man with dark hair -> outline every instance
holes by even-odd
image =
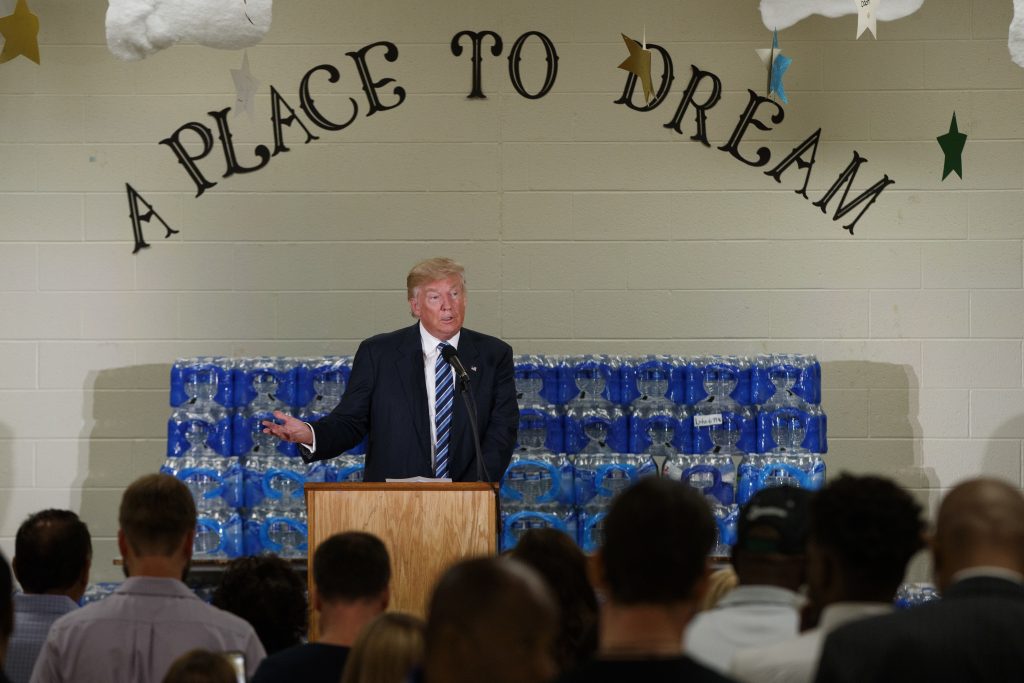
[[[118,544],[128,579],[109,597],[59,618],[53,625],[32,674],[32,683],[62,682],[153,683],[161,681],[175,658],[196,647],[216,651],[242,651],[250,675],[266,653],[251,626],[242,619],[204,603],[182,581],[190,566],[197,513],[191,493],[182,482],[168,475],[154,474],[138,478],[124,491],[119,512]]]
[[[315,586],[311,587],[313,607],[319,612],[319,637],[317,642],[293,647],[267,657],[256,672],[253,683],[270,683],[294,681],[336,683],[340,680],[350,649],[365,626],[387,608],[390,598],[390,558],[382,541],[374,535],[361,532],[344,532],[328,538],[317,547],[313,559],[313,575]]]
[[[558,608],[551,591],[537,572],[519,561],[506,558],[477,558],[460,562],[443,574],[434,589],[429,605],[425,641],[424,679],[429,683],[547,683],[557,672],[554,655],[558,623]]]
[[[12,599],[13,585],[10,569],[4,556],[0,553],[0,665],[4,662],[9,639],[14,627],[14,615]],[[10,683],[1,665],[0,667],[0,683]]]
[[[662,681],[710,683],[729,680],[682,653],[683,632],[697,610],[707,582],[709,553],[716,537],[715,524],[708,505],[699,493],[680,482],[657,478],[647,478],[621,493],[613,502],[605,522],[605,542],[598,555],[606,597],[600,621],[600,647],[598,658],[560,679],[565,683],[595,683],[627,681],[658,683]]]
[[[946,496],[940,507],[931,547],[936,585],[942,593],[942,599],[886,616],[856,622],[835,631],[826,640],[816,681],[823,683],[873,681],[969,681],[973,683],[1016,681],[1024,677],[1024,497],[1016,487],[994,479],[976,479],[958,485]]]
[[[720,672],[727,673],[734,654],[740,649],[768,645],[793,638],[799,633],[799,611],[803,600],[797,592],[804,583],[806,572],[805,550],[808,527],[808,491],[788,486],[767,488],[754,495],[740,513],[737,526],[737,543],[733,550],[731,562],[740,584],[724,596],[713,609],[699,613],[686,630],[685,650],[695,659]]]
[[[793,639],[769,646],[739,651],[732,661],[731,673],[740,681],[790,683],[810,682],[813,678],[824,638],[842,624],[891,611],[893,600],[911,558],[922,546],[924,529],[920,507],[909,494],[890,480],[873,476],[858,477],[844,474],[813,496],[810,505],[810,525],[808,543],[808,586],[811,605],[822,609],[818,626]]]
[[[92,553],[91,537],[88,528],[75,513],[67,510],[47,509],[31,515],[20,525],[15,538],[14,573],[24,592],[14,596],[16,627],[9,643],[4,669],[13,683],[27,683],[44,642],[54,621],[77,608],[88,582]]]
[[[305,582],[287,561],[277,556],[239,557],[229,563],[212,597],[212,604],[244,619],[253,626],[268,655],[300,644],[308,629],[308,614]]]

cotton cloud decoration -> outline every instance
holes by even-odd
[[[192,42],[209,47],[224,49],[239,49],[257,44],[270,28],[272,0],[109,0],[106,22],[107,46],[115,56],[124,60],[141,59],[180,42]]]
[[[763,23],[768,30],[785,29],[814,14],[819,14],[832,18],[858,13],[857,0],[761,0],[760,9]],[[917,11],[922,5],[924,0],[883,0],[878,3],[877,20],[890,21],[903,18]]]
[[[1010,24],[1008,45],[1012,60],[1019,66],[1024,67],[1024,0],[1014,0],[1014,16]]]

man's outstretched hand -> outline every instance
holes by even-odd
[[[313,436],[311,428],[304,422],[290,416],[280,411],[275,411],[274,416],[280,423],[267,420],[263,421],[264,432],[272,435],[283,441],[313,446]]]

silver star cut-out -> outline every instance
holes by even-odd
[[[243,61],[240,69],[230,69],[236,92],[234,114],[236,118],[244,109],[251,122],[254,118],[255,108],[255,96],[261,83],[252,76],[246,51],[243,55]]]

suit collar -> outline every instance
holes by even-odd
[[[1003,578],[991,576],[972,576],[953,583],[945,592],[943,597],[952,599],[964,597],[973,598],[984,596],[988,596],[1024,599],[1024,585],[1017,582]]]

